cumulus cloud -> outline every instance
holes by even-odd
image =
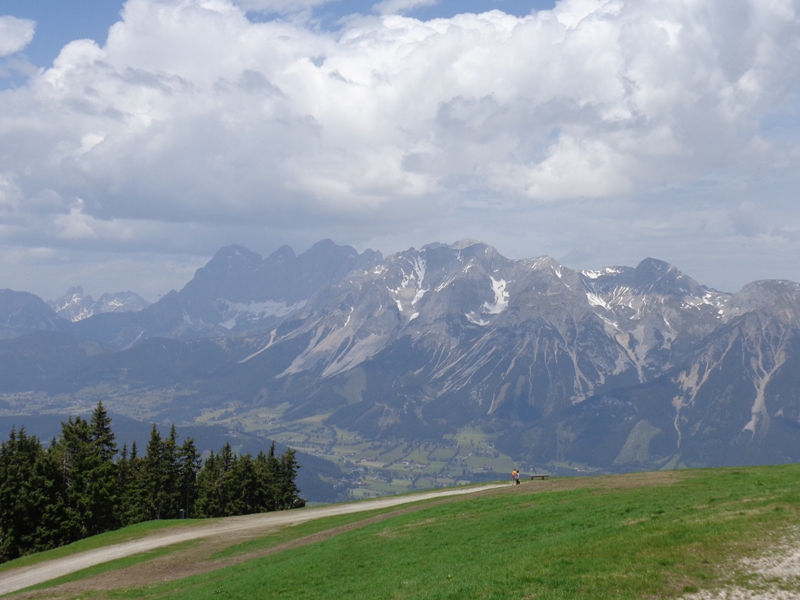
[[[30,43],[34,36],[35,28],[35,22],[27,19],[21,19],[10,16],[0,16],[0,57],[11,55],[21,50]]]
[[[437,4],[437,0],[384,0],[373,6],[373,10],[378,13],[383,15],[392,14],[400,14],[420,7],[431,6]]]
[[[302,241],[326,234],[352,243],[430,234],[430,222],[443,222],[442,231],[457,233],[471,227],[480,210],[503,210],[491,231],[488,218],[482,236],[494,243],[538,211],[548,210],[549,227],[581,227],[575,242],[585,250],[588,230],[575,203],[587,202],[618,215],[629,214],[628,228],[650,213],[655,202],[666,202],[690,219],[702,202],[733,202],[718,212],[723,223],[739,223],[729,216],[763,178],[794,183],[800,157],[797,130],[775,125],[796,120],[800,70],[800,3],[795,0],[674,0],[559,0],[554,9],[519,18],[495,11],[424,22],[396,14],[428,0],[387,0],[376,5],[378,16],[352,16],[336,31],[323,31],[301,21],[250,22],[245,11],[287,12],[320,4],[324,0],[128,0],[104,47],[86,39],[67,44],[51,68],[33,75],[25,86],[0,92],[0,209],[6,216],[4,234],[13,243],[37,246],[111,243],[165,247],[175,242],[177,227],[263,228],[271,233],[292,231]],[[685,242],[697,233],[693,226],[676,227]],[[736,237],[738,224],[714,235]]]
[[[336,0],[234,0],[235,4],[248,11],[252,11],[268,13],[288,14],[306,11],[313,8]]]

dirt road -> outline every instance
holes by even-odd
[[[504,487],[505,483],[486,486],[385,498],[350,504],[339,504],[301,510],[276,512],[228,518],[208,525],[200,524],[195,527],[162,533],[138,540],[105,547],[5,572],[0,575],[0,596],[79,571],[96,565],[185,541],[249,530],[265,530],[288,525],[294,525],[325,517],[341,515],[394,507],[423,500],[474,493]]]

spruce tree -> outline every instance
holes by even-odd
[[[194,507],[196,496],[197,476],[201,466],[200,457],[195,446],[193,438],[189,437],[184,442],[179,449],[178,453],[179,457],[179,475],[181,502],[181,506],[184,510],[186,519],[194,516]]]
[[[220,511],[218,499],[217,488],[219,481],[219,461],[214,451],[212,449],[203,466],[198,473],[196,481],[196,500],[194,508],[195,512],[195,516],[202,518],[210,518],[220,516]]]
[[[216,490],[218,497],[219,516],[233,516],[239,514],[237,511],[237,496],[240,491],[237,487],[236,482],[236,471],[235,466],[238,459],[232,450],[230,443],[226,442],[219,454],[219,462],[220,468],[218,474],[218,483]]]
[[[238,457],[238,459],[234,464],[233,477],[236,493],[229,509],[232,514],[254,514],[260,512],[258,504],[258,475],[255,464],[250,454],[248,453]]]
[[[129,525],[152,519],[152,505],[151,498],[148,492],[148,483],[144,466],[144,459],[138,455],[137,443],[133,440],[128,461],[128,475],[125,490],[122,494],[123,502],[124,525]]]
[[[37,550],[37,528],[39,520],[38,510],[41,506],[41,489],[35,476],[37,463],[41,458],[43,450],[38,438],[27,435],[23,426],[18,432],[12,429],[8,440],[0,444],[0,562],[7,561]]]
[[[213,451],[203,465],[193,439],[189,438],[178,448],[176,428],[172,426],[168,439],[162,439],[155,424],[144,456],[140,458],[134,441],[129,455],[125,445],[116,463],[117,448],[110,418],[100,401],[88,422],[78,416],[62,423],[62,433],[45,449],[37,438],[12,429],[9,439],[0,443],[0,562],[29,553],[52,548],[121,526],[152,519],[176,518],[183,507],[187,517],[220,517],[294,508],[305,505],[295,482],[298,466],[295,451],[290,449],[277,458],[273,442],[267,456],[262,450],[254,460],[250,454],[236,455],[228,442],[216,455]]]
[[[256,512],[265,512],[273,510],[274,502],[274,472],[270,472],[269,469],[267,457],[261,449],[254,462],[254,466],[256,475],[256,483],[254,493],[254,502],[257,508]]]
[[[280,463],[275,453],[275,442],[273,441],[270,447],[267,458],[267,468],[266,468],[268,484],[268,493],[269,504],[267,510],[273,511],[280,509],[279,496],[279,479]]]
[[[301,507],[305,506],[305,500],[300,498],[298,489],[295,482],[299,465],[296,458],[296,451],[290,448],[280,456],[277,480],[277,503],[280,510],[284,510]]]
[[[176,425],[172,424],[169,436],[162,441],[161,456],[161,511],[159,519],[173,519],[178,517],[182,501],[182,493],[180,483],[180,468],[177,441]]]
[[[164,506],[164,489],[163,446],[162,439],[155,424],[153,424],[150,437],[143,460],[141,476],[142,477],[143,491],[142,505],[143,513],[148,516],[143,520],[161,519]]]
[[[65,520],[62,525],[63,543],[70,543],[97,532],[93,526],[95,516],[94,511],[97,505],[95,493],[97,489],[95,485],[95,477],[101,464],[100,455],[93,442],[89,423],[80,417],[70,418],[66,422],[62,422],[61,436],[57,444],[55,455],[60,464],[62,484],[65,492]]]
[[[101,400],[99,401],[92,413],[90,424],[93,442],[100,454],[102,462],[107,463],[112,462],[117,452],[117,446],[115,440],[115,435],[110,427],[112,421],[104,407]]]
[[[39,483],[41,504],[35,507],[39,514],[39,525],[37,539],[37,551],[50,549],[63,545],[68,538],[68,523],[66,485],[63,475],[60,451],[57,438],[53,438],[37,463],[35,478]]]
[[[92,488],[92,521],[90,527],[90,535],[114,529],[121,524],[118,519],[117,503],[119,496],[118,482],[114,460],[117,450],[114,433],[111,429],[111,419],[108,415],[102,403],[98,403],[92,414],[90,424],[92,441],[97,461],[95,471],[91,474]]]

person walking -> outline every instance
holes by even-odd
[[[516,469],[513,469],[511,473],[511,485],[514,485],[517,479],[517,473]]]

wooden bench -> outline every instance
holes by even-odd
[[[546,475],[531,475],[530,478],[532,480],[547,480],[549,476],[549,475],[544,474]]]

